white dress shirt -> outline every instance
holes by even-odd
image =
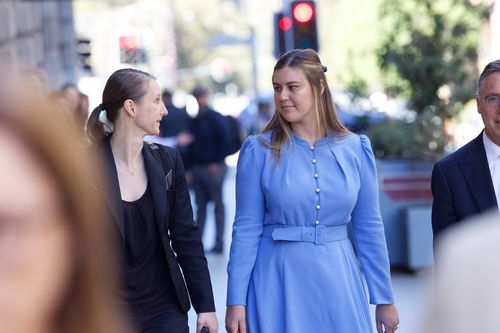
[[[489,139],[485,132],[483,132],[483,141],[486,153],[486,155],[493,184],[498,206],[500,212],[500,146],[497,145]]]

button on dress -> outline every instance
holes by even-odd
[[[391,304],[393,300],[388,257],[383,225],[380,214],[375,162],[368,137],[351,134],[340,137],[329,136],[318,141],[312,146],[294,134],[291,141],[283,147],[280,163],[276,164],[269,149],[262,142],[270,142],[270,132],[257,137],[251,135],[243,144],[238,162],[236,182],[236,212],[228,271],[228,288],[227,305],[246,305],[249,333],[307,333],[312,332],[347,333],[373,333],[368,304]],[[347,236],[347,225],[351,224],[359,261]],[[359,263],[365,275],[369,293],[369,300],[365,291]]]

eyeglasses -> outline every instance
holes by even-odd
[[[500,106],[500,95],[490,95],[483,97],[485,102],[491,107],[495,108],[499,108]]]

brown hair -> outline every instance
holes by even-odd
[[[124,102],[128,99],[130,99],[137,103],[147,92],[147,86],[150,80],[156,78],[147,72],[130,68],[126,68],[115,71],[108,79],[104,88],[102,98],[102,103],[93,110],[88,120],[86,130],[88,138],[92,143],[97,144],[101,142],[109,130],[99,119],[101,111],[105,111],[107,120],[112,123],[116,120],[119,111],[123,106]]]
[[[337,115],[330,90],[325,75],[326,67],[322,65],[318,55],[313,49],[296,49],[287,52],[279,58],[273,70],[273,74],[278,70],[288,67],[290,67],[302,70],[312,88],[314,94],[316,117],[318,124],[318,129],[328,135],[344,136],[351,133],[340,121]],[[264,133],[272,131],[271,142],[267,143],[260,141],[266,146],[272,150],[272,156],[279,162],[282,146],[291,141],[291,126],[279,112],[275,112],[272,118],[266,127],[261,131]],[[325,90],[321,93],[322,86]]]
[[[55,332],[82,333],[91,332],[95,333],[128,332],[113,294],[115,258],[113,251],[111,236],[112,226],[107,225],[104,207],[90,181],[98,179],[90,151],[81,147],[78,128],[59,113],[56,106],[48,103],[48,98],[34,98],[3,96],[0,91],[1,102],[0,107],[0,122],[15,133],[55,181],[59,188],[70,229],[73,245],[73,273],[64,293],[63,301],[55,311],[55,316],[52,321]]]

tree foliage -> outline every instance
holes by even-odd
[[[211,39],[220,35],[227,35],[240,38],[248,38],[249,32],[248,24],[243,15],[238,8],[237,3],[217,0],[207,0],[203,1],[193,0],[171,0],[175,14],[175,27],[177,54],[177,67],[183,69],[192,69],[191,75],[187,78],[181,80],[178,85],[187,89],[196,83],[202,82],[208,85],[215,84],[210,77],[210,63],[216,58],[221,57],[229,60],[235,67],[236,76],[230,79],[241,86],[249,86],[249,82],[240,82],[238,72],[248,73],[243,65],[250,66],[248,46],[242,45],[231,45],[209,48],[208,44]]]
[[[439,155],[444,149],[447,140],[434,140],[433,138],[444,135],[444,125],[447,119],[454,117],[474,95],[478,73],[477,66],[480,25],[489,17],[489,8],[483,4],[473,4],[468,0],[384,0],[380,12],[382,27],[382,42],[378,50],[379,63],[385,78],[386,88],[406,98],[409,107],[418,113],[416,121],[428,121],[428,127],[419,126],[422,131],[415,131],[415,135],[423,135],[422,142],[416,142],[417,137],[413,137],[413,144],[422,143],[422,154]],[[440,119],[431,119],[436,116]]]

